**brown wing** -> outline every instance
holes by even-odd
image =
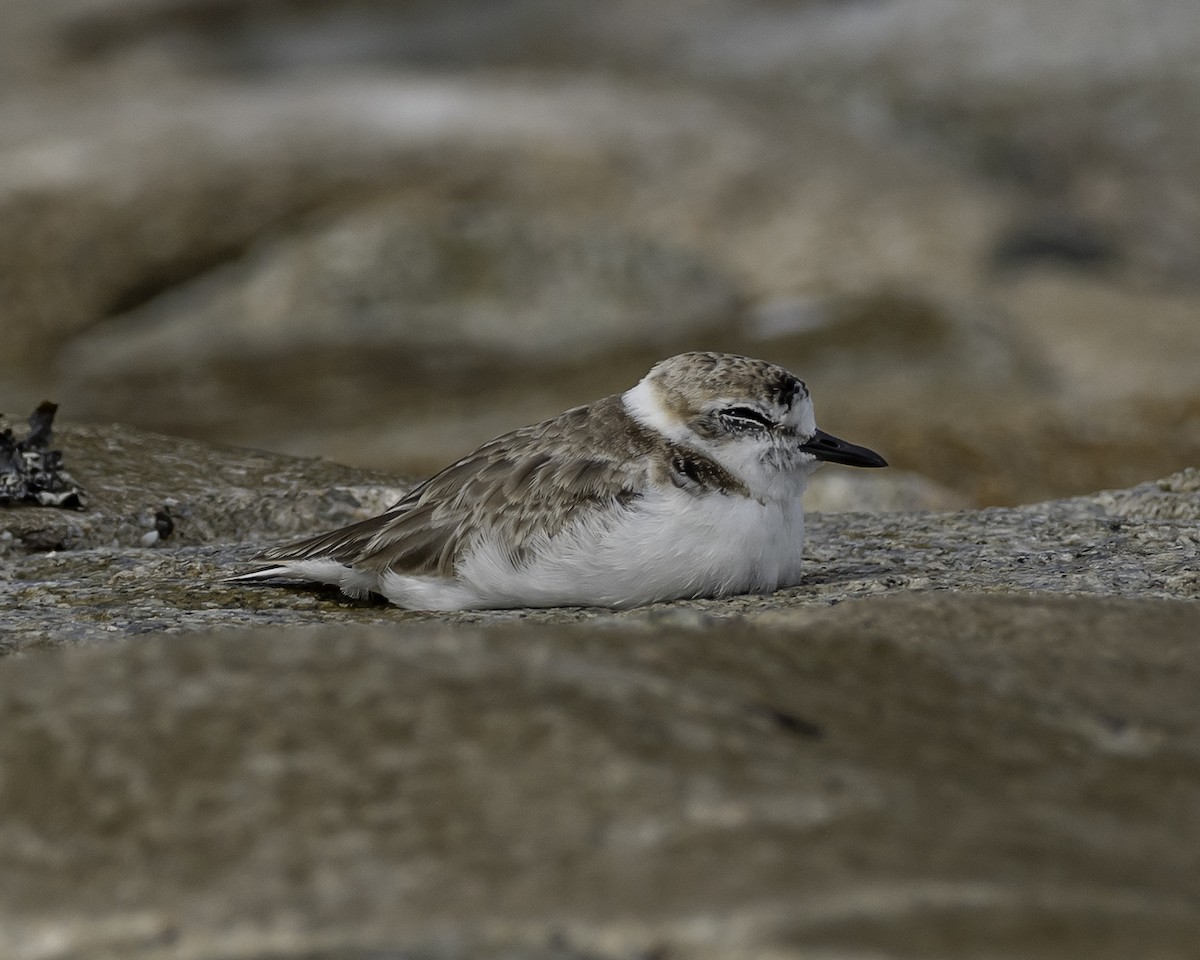
[[[514,555],[520,555],[520,545],[537,535],[552,536],[582,513],[629,502],[640,496],[661,457],[650,456],[662,442],[624,414],[619,397],[610,397],[589,406],[577,408],[545,422],[510,433],[488,443],[419,486],[383,514],[322,535],[268,550],[259,559],[279,562],[328,558],[363,569],[451,578],[464,547],[479,535],[490,534],[514,546]]]

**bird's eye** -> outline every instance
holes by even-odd
[[[727,424],[737,429],[746,429],[763,430],[770,429],[773,425],[770,419],[764,414],[753,408],[741,406],[736,406],[721,410],[719,415]]]

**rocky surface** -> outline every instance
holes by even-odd
[[[1200,931],[1195,851],[1200,784],[1194,603],[928,593],[791,609],[760,625],[742,618],[711,624],[624,620],[599,629],[574,625],[402,623],[146,637],[98,648],[8,659],[0,670],[0,797],[3,801],[0,947],[7,957],[173,958],[606,957],[682,956],[1189,957]]]
[[[887,593],[949,591],[1200,600],[1200,537],[1197,533],[1197,471],[1191,471],[1148,489],[1151,503],[1123,498],[1111,513],[1104,498],[1084,498],[1036,507],[941,514],[812,514],[809,525],[809,572],[803,584],[769,596],[661,605],[621,612],[595,609],[438,614],[394,610],[374,603],[348,601],[335,591],[221,584],[221,578],[244,569],[261,545],[261,531],[244,527],[255,517],[279,515],[263,525],[274,533],[315,508],[321,518],[307,529],[318,530],[365,514],[354,487],[334,487],[308,497],[299,511],[289,488],[260,488],[252,513],[235,491],[228,510],[222,501],[192,501],[176,523],[180,545],[205,528],[210,513],[242,528],[252,542],[174,547],[167,541],[149,548],[122,546],[19,554],[6,562],[0,597],[10,613],[0,645],[10,648],[94,642],[117,635],[229,625],[438,621],[456,623],[508,621],[605,623],[679,618],[681,622],[756,619],[773,613]],[[126,522],[130,541],[137,544],[144,533]],[[1154,496],[1175,487],[1165,506]]]
[[[23,506],[0,512],[0,706],[0,954],[13,960],[428,957],[582,958],[798,956],[1186,958],[1200,935],[1200,894],[1194,860],[1200,799],[1196,649],[1200,628],[1200,470],[1140,487],[1018,509],[929,513],[812,513],[807,581],[773,596],[678,602],[619,612],[591,609],[427,614],[343,599],[329,591],[220,584],[266,539],[348,519],[400,493],[405,484],[349,468],[108,428],[63,425],[55,442],[90,491],[84,514]],[[30,550],[32,520],[76,524],[73,549]],[[169,501],[176,521],[169,536],[144,547],[156,505]]]
[[[16,423],[46,398],[63,405],[55,442],[89,509],[0,507],[0,957],[18,960],[229,960],[785,958],[1193,958],[1200,938],[1198,700],[1200,460],[1200,245],[1200,100],[1190,74],[1200,54],[1200,4],[1166,0],[1132,10],[1126,0],[870,0],[852,3],[697,0],[605,3],[352,0],[6,0],[0,40],[0,408]],[[608,610],[509,611],[432,617],[308,590],[222,585],[265,542],[374,513],[426,473],[494,435],[632,384],[661,355],[703,346],[768,356],[809,379],[823,428],[884,452],[895,468],[865,476],[825,469],[807,501],[811,514],[807,581],[775,595]],[[329,457],[374,471],[215,445],[213,441]]]
[[[64,462],[89,496],[90,509],[81,512],[14,505],[0,514],[1,543],[12,549],[69,550],[92,547],[137,547],[155,527],[155,513],[165,508],[176,520],[170,535],[172,546],[294,535],[320,523],[346,523],[378,512],[397,499],[409,486],[391,475],[348,468],[328,461],[295,459],[236,447],[223,447],[152,434],[116,425],[100,427],[61,423],[55,428],[52,445],[63,449]]]
[[[1200,472],[1194,469],[1132,489],[1026,507],[937,513],[917,512],[936,494],[902,473],[889,471],[845,483],[843,471],[827,467],[817,475],[828,480],[812,499],[873,512],[810,513],[808,550],[811,570],[803,585],[773,595],[659,606],[619,613],[596,610],[514,612],[431,615],[348,601],[336,592],[222,584],[221,579],[241,569],[265,543],[369,517],[400,497],[410,484],[385,474],[231,447],[215,447],[115,426],[104,428],[64,424],[52,440],[90,497],[87,512],[13,505],[0,515],[0,597],[9,613],[0,643],[5,649],[87,642],[134,633],[195,630],[211,626],[307,623],[316,619],[353,622],[436,620],[463,623],[500,620],[609,622],[673,615],[720,620],[898,591],[1045,592],[1125,598],[1200,599]],[[164,510],[173,520],[165,539],[156,532],[156,516]]]

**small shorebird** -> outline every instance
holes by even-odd
[[[882,456],[818,430],[807,385],[788,371],[764,361],[729,354],[693,352],[660,361],[635,387],[496,438],[421,484],[382,514],[346,527],[267,550],[257,558],[263,565],[233,581],[306,581],[334,584],[352,598],[377,594],[404,608],[429,610],[562,606],[632,606],[661,600],[768,592],[800,582],[804,531],[801,497],[810,474],[823,461],[866,467],[887,466]]]

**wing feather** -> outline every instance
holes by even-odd
[[[552,536],[587,512],[630,502],[644,490],[652,470],[647,455],[660,441],[626,415],[618,397],[609,397],[587,407],[576,408],[546,422],[521,429],[491,441],[420,485],[381,515],[329,532],[264,551],[258,559],[273,562],[330,559],[363,570],[452,578],[463,551],[476,539],[489,536],[514,546],[514,555],[519,555],[521,544],[538,536]]]
[[[675,446],[629,417],[617,395],[492,440],[416,488],[381,515],[337,530],[265,551],[258,559],[275,562],[330,559],[362,571],[453,578],[459,561],[471,544],[483,538],[510,545],[514,561],[524,555],[524,544],[551,537],[594,510],[625,508],[642,496],[650,483],[668,482],[695,495],[746,493],[740,483],[712,460],[695,451]]]

